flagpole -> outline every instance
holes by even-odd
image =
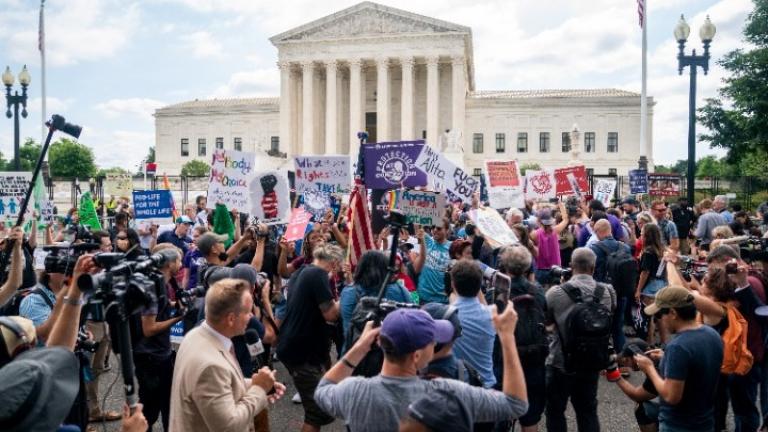
[[[648,160],[647,156],[648,150],[647,141],[648,143],[647,130],[648,117],[647,96],[647,38],[648,12],[648,0],[640,0],[643,4],[642,8],[643,10],[641,17],[642,33],[642,66],[641,89],[641,102],[640,125],[640,153],[639,168],[648,170]]]
[[[47,135],[48,127],[44,124],[47,120],[46,99],[46,70],[45,47],[44,16],[44,4],[45,0],[41,0],[40,6],[39,23],[39,47],[41,59],[41,107],[42,119],[41,126],[42,136],[41,141],[42,143]]]

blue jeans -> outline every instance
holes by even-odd
[[[720,375],[720,380],[716,393],[715,412],[716,430],[725,430],[729,399],[733,410],[735,427],[735,432],[754,431],[760,427],[761,420],[757,405],[758,386],[760,374],[759,368],[753,368],[750,372],[743,376],[733,374],[729,375]]]
[[[617,353],[621,352],[626,342],[623,326],[627,307],[629,303],[629,298],[627,297],[617,296],[617,303],[613,318],[613,338],[614,348]]]

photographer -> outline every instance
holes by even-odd
[[[525,383],[516,348],[514,335],[517,315],[512,304],[508,303],[503,313],[498,314],[492,306],[493,322],[500,336],[504,354],[504,379],[502,392],[470,386],[464,382],[448,379],[421,380],[416,373],[429,364],[433,357],[436,343],[446,344],[452,341],[455,331],[452,324],[445,320],[434,320],[426,311],[410,309],[397,309],[387,315],[379,328],[373,328],[373,322],[369,322],[357,343],[326,373],[315,392],[317,403],[324,411],[344,420],[349,431],[397,431],[400,419],[406,416],[409,404],[428,394],[443,390],[454,394],[465,403],[475,422],[498,422],[521,416],[528,408]],[[356,365],[362,361],[377,340],[384,353],[384,362],[380,375],[370,378],[350,377]],[[398,395],[398,397],[382,397],[382,395]]]
[[[615,379],[609,379],[609,381],[615,382],[621,391],[632,400],[636,402],[635,417],[641,432],[656,432],[658,429],[658,415],[659,405],[658,401],[653,401],[659,396],[652,382],[647,377],[639,387],[634,385],[619,374]],[[643,339],[629,339],[621,353],[622,363],[632,365],[633,370],[639,370],[634,359],[635,354],[648,356],[653,362],[656,368],[662,356],[661,350],[653,350]]]
[[[139,398],[144,407],[144,411],[150,428],[162,413],[162,426],[167,432],[169,419],[170,397],[172,382],[174,359],[170,338],[170,330],[172,326],[183,319],[185,310],[181,308],[175,314],[171,305],[166,297],[160,297],[158,301],[145,308],[141,311],[141,324],[142,336],[133,348],[133,355],[137,379],[139,386]],[[166,264],[158,270],[162,273],[166,291],[178,290],[175,280],[175,275],[181,267],[181,252],[174,246],[165,242],[155,247],[152,252],[164,256]]]
[[[7,278],[0,288],[0,307],[6,304],[13,296],[22,285],[24,261],[22,250],[23,231],[21,227],[14,227],[8,236],[0,241],[0,249],[5,249],[7,245],[7,241],[13,242]]]

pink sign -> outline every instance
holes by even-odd
[[[287,241],[296,241],[302,239],[312,216],[313,215],[302,208],[294,208],[292,211],[288,226],[287,227],[284,236]]]

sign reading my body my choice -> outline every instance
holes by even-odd
[[[253,174],[255,154],[246,152],[219,149],[214,152],[212,159],[207,198],[210,203],[222,203],[230,209],[236,209],[242,211],[246,211],[251,208],[249,190],[249,184]]]
[[[171,192],[167,190],[155,190],[151,191],[133,191],[133,197],[134,211],[136,220],[151,220],[156,223],[166,223],[172,220],[172,203]]]

